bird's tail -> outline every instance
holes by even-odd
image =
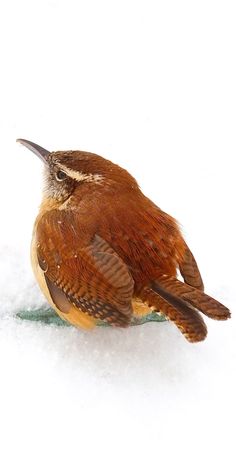
[[[142,298],[146,301],[148,305],[155,308],[159,312],[163,314],[175,324],[190,342],[197,342],[205,339],[207,333],[207,329],[203,319],[199,312],[200,311],[211,318],[219,320],[225,320],[230,317],[230,311],[224,305],[207,295],[202,291],[180,281],[174,277],[163,275],[149,287],[144,288]]]

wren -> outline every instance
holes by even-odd
[[[90,329],[102,321],[118,327],[128,327],[133,316],[142,316],[154,311],[161,313],[176,325],[189,342],[196,342],[203,340],[207,334],[207,329],[201,313],[216,320],[224,320],[230,317],[229,309],[216,300],[204,293],[203,282],[195,259],[186,243],[176,220],[164,212],[142,193],[135,179],[123,168],[96,154],[82,151],[64,151],[50,152],[29,140],[19,139],[17,141],[35,153],[45,164],[45,183],[42,202],[34,226],[31,250],[32,265],[36,278],[45,297],[61,318],[78,327]],[[184,281],[176,278],[179,271]]]

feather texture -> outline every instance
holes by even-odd
[[[168,277],[166,274],[158,278],[158,285],[162,287],[168,293],[174,296],[179,297],[184,301],[200,311],[209,317],[213,319],[220,320],[225,320],[230,318],[230,313],[229,309],[219,302],[213,298],[209,296],[200,290],[190,286],[180,281],[174,277]]]
[[[180,298],[170,294],[156,285],[153,285],[153,288],[147,288],[143,290],[142,296],[149,306],[154,307],[156,311],[163,314],[176,325],[189,342],[198,342],[204,340],[207,334],[207,328],[200,314],[187,303]]]
[[[38,262],[46,278],[46,282],[52,299],[57,308],[66,315],[72,304],[90,316],[99,319],[104,320],[114,325],[127,326],[132,314],[132,307],[131,303],[134,283],[126,265],[106,242],[97,235],[93,236],[91,240],[87,240],[87,244],[77,236],[78,229],[76,217],[72,214],[70,218],[64,216],[63,212],[57,211],[49,211],[41,219],[37,227],[37,250]]]
[[[202,278],[196,261],[192,253],[186,243],[185,244],[185,249],[183,257],[180,262],[179,265],[180,272],[185,282],[186,283],[191,286],[198,289],[203,291],[204,290],[204,286]]]

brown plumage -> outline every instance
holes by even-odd
[[[203,282],[194,257],[184,240],[176,221],[143,195],[136,181],[127,171],[95,154],[78,151],[50,152],[29,141],[17,140],[35,153],[44,161],[46,172],[46,184],[41,208],[35,223],[32,244],[32,263],[35,274],[41,288],[47,299],[61,317],[75,325],[90,329],[101,320],[107,321],[110,325],[125,327],[129,325],[132,315],[143,315],[154,310],[162,313],[175,324],[190,342],[196,342],[204,339],[208,331],[199,311],[211,318],[222,320],[229,318],[231,314],[227,308],[203,292]],[[179,269],[185,283],[176,278]]]

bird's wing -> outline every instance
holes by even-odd
[[[125,326],[129,324],[132,313],[132,307],[131,302],[134,283],[127,266],[106,241],[95,233],[89,234],[85,224],[81,223],[79,215],[69,211],[51,210],[44,214],[37,225],[36,232],[37,254],[39,265],[44,274],[48,289],[53,302],[58,309],[66,315],[73,306],[79,309],[86,314],[96,319],[104,320],[116,326]]]
[[[179,265],[180,272],[186,284],[203,291],[204,290],[204,286],[202,278],[196,261],[194,257],[187,244],[185,242],[185,250],[183,258],[180,264]]]

